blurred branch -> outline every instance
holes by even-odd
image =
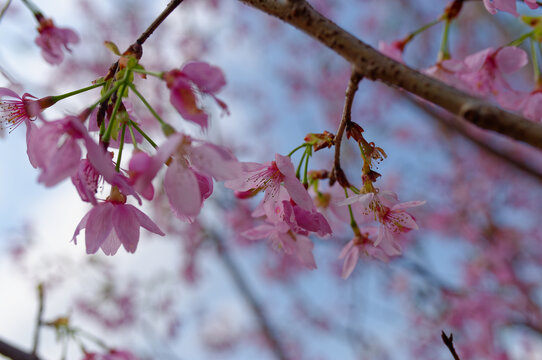
[[[542,172],[539,170],[521,160],[510,155],[510,153],[492,146],[473,133],[466,124],[452,116],[439,111],[432,107],[411,96],[404,97],[442,125],[464,137],[483,150],[496,157],[504,161],[508,164],[542,182]]]
[[[3,7],[1,11],[0,12],[0,22],[3,17],[5,13],[9,7],[11,3],[12,0],[7,0],[5,5]]]
[[[268,342],[270,347],[278,360],[287,360],[288,358],[277,336],[274,331],[261,306],[252,292],[246,280],[243,276],[237,264],[231,256],[219,236],[215,234],[209,234],[210,241],[213,241],[217,249],[218,254],[236,285],[239,291],[249,306],[257,320],[259,326]]]
[[[43,323],[42,317],[43,313],[44,305],[44,287],[42,283],[40,283],[37,288],[38,292],[38,311],[36,320],[36,324],[33,341],[32,354],[36,354],[39,343],[39,336],[41,327]]]
[[[272,0],[238,0],[268,14],[276,17],[290,24],[316,39],[348,61],[363,76],[372,80],[381,81],[390,86],[403,89],[443,108],[456,115],[481,128],[494,131],[514,139],[525,142],[535,147],[542,148],[542,125],[526,119],[518,115],[506,111],[486,101],[456,89],[438,80],[421,73],[384,55],[340,27],[318,12],[306,0],[298,0],[294,2],[284,2]]]
[[[8,358],[14,360],[39,360],[41,359],[34,354],[28,353],[5,342],[0,339],[0,355],[6,356]]]
[[[442,339],[444,343],[448,348],[454,358],[454,360],[460,360],[460,359],[454,347],[453,342],[453,334],[450,334],[449,338],[445,333],[446,332],[442,331],[441,336]]]

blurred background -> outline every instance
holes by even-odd
[[[386,264],[364,256],[349,279],[341,279],[340,249],[354,236],[347,225],[322,208],[334,231],[333,237],[314,239],[317,270],[307,271],[294,258],[272,249],[265,241],[249,241],[239,234],[255,225],[250,215],[260,198],[239,201],[220,182],[195,223],[186,225],[175,218],[164,203],[142,207],[168,235],[162,239],[143,231],[136,254],[121,251],[112,257],[86,254],[82,236],[76,246],[71,240],[76,226],[90,207],[80,200],[69,180],[49,189],[37,183],[37,173],[27,159],[24,127],[3,133],[0,148],[0,339],[25,349],[31,349],[38,308],[38,284],[44,284],[44,320],[51,322],[67,316],[73,333],[57,333],[52,326],[42,327],[38,354],[45,359],[82,359],[85,351],[129,350],[140,359],[277,359],[283,355],[289,359],[451,359],[451,354],[440,339],[441,330],[452,334],[461,359],[542,359],[539,340],[542,333],[541,284],[540,184],[542,169],[539,151],[468,126],[454,126],[456,120],[383,84],[362,80],[354,102],[353,119],[364,128],[366,138],[385,150],[389,157],[379,165],[379,188],[397,192],[401,201],[426,200],[427,204],[412,211],[420,228],[399,238],[404,253]],[[351,67],[327,48],[284,23],[233,0],[185,0],[145,44],[141,63],[150,71],[167,71],[197,59],[222,68],[228,83],[218,96],[226,102],[232,114],[223,115],[211,100],[205,107],[212,113],[209,129],[204,132],[182,120],[169,103],[169,90],[155,78],[135,80],[145,97],[177,129],[231,148],[239,160],[257,162],[273,161],[275,152],[285,155],[303,143],[306,133],[335,132],[340,120]],[[39,97],[80,89],[105,73],[116,58],[102,43],[113,40],[121,50],[130,45],[166,5],[167,1],[36,1],[36,5],[59,26],[74,29],[81,39],[58,67],[45,63],[35,42],[37,21],[20,1],[13,1],[0,23],[0,86]],[[315,0],[309,2],[319,11],[373,47],[398,40],[441,15],[448,1]],[[467,1],[451,32],[451,56],[460,59],[481,49],[503,46],[530,29],[510,14],[489,15],[480,1]],[[405,48],[404,61],[413,68],[424,69],[436,64],[443,23],[423,32]],[[99,97],[96,90],[64,100],[43,114],[49,120],[79,112]],[[359,188],[362,162],[353,142],[344,140],[342,164],[350,180]],[[312,159],[310,169],[331,169],[333,151],[321,150]],[[532,65],[510,81],[517,90],[531,91]],[[137,121],[160,132],[147,110],[133,98]],[[529,13],[525,4],[518,4],[519,12]],[[517,163],[527,164],[532,171],[518,168]],[[335,191],[322,184],[322,191]]]

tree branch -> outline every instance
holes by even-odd
[[[40,360],[40,358],[34,354],[28,353],[5,342],[0,339],[0,355],[2,355],[13,360]]]
[[[441,336],[442,339],[444,343],[448,348],[452,355],[454,359],[455,360],[460,360],[460,359],[454,347],[453,340],[453,334],[450,334],[449,338],[445,333],[446,332],[442,331]]]
[[[457,119],[450,114],[446,114],[411,96],[406,96],[406,98],[431,117],[446,128],[455,132],[467,139],[480,148],[493,156],[502,160],[509,165],[542,182],[542,172],[531,165],[511,155],[509,151],[499,149],[489,144],[471,131],[470,130],[467,124]]]
[[[218,254],[235,283],[239,291],[250,307],[263,333],[268,342],[270,347],[278,360],[289,360],[278,338],[272,328],[262,308],[256,299],[238,266],[230,255],[219,236],[215,234],[209,234],[209,238],[213,241],[217,249]]]
[[[443,108],[454,114],[459,116],[481,128],[494,131],[520,141],[525,142],[535,147],[542,148],[542,125],[506,111],[488,102],[458,90],[440,81],[425,75],[384,55],[338,26],[318,12],[304,0],[298,0],[294,2],[287,2],[271,0],[238,0],[268,14],[276,17],[290,24],[318,40],[341,56],[358,70],[360,74],[369,79],[381,81],[390,86],[403,89]]]

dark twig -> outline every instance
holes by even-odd
[[[346,127],[351,120],[351,110],[355,94],[358,89],[358,83],[362,80],[363,76],[353,69],[345,94],[345,101],[341,121],[334,139],[335,149],[333,171],[331,172],[330,183],[333,184],[337,180],[342,187],[349,187],[348,181],[341,167],[340,160],[340,154],[342,138]]]
[[[181,4],[183,0],[172,0],[166,7],[162,12],[153,22],[140,36],[136,41],[137,44],[142,45],[148,38],[160,25],[169,15],[177,6]]]
[[[5,342],[0,339],[0,354],[10,359],[15,360],[41,360],[38,356],[24,351]]]
[[[269,344],[270,348],[278,360],[286,360],[288,359],[279,339],[275,333],[261,306],[252,292],[247,282],[235,261],[230,255],[227,249],[218,235],[212,234],[208,236],[215,244],[219,256],[235,283],[239,291],[249,306],[257,320],[258,324]]]
[[[32,353],[34,356],[37,352],[37,350],[39,343],[39,336],[41,327],[43,323],[42,317],[43,313],[44,305],[44,287],[42,283],[40,283],[37,288],[38,292],[38,311],[36,321],[36,325],[34,333],[33,342]]]
[[[457,353],[454,347],[453,342],[453,334],[451,333],[449,337],[446,335],[444,331],[442,331],[441,336],[442,339],[445,345],[446,345],[453,356],[454,360],[460,360],[460,358]]]

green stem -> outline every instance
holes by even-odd
[[[120,88],[120,90],[117,94],[117,98],[112,112],[111,114],[109,123],[107,128],[101,140],[105,143],[109,142],[114,125],[116,118],[117,113],[119,108],[122,101],[122,95],[125,92],[127,85],[126,83],[123,83]]]
[[[137,141],[134,134],[132,124],[130,123],[129,129],[133,146],[134,146],[134,149],[138,149]]]
[[[136,95],[144,104],[153,115],[160,123],[162,125],[167,125],[153,108],[146,100],[142,95],[136,88],[133,84],[130,84],[129,86]]]
[[[41,11],[40,10],[35,4],[28,0],[21,0],[21,1],[36,17],[41,16],[43,16]]]
[[[541,76],[539,67],[538,60],[537,50],[535,46],[535,42],[532,38],[530,43],[531,53],[531,57],[533,66],[534,80],[535,84],[538,86],[541,82]]]
[[[130,69],[134,72],[148,75],[156,77],[162,79],[163,77],[164,72],[153,72],[142,69],[134,68]]]
[[[309,144],[305,143],[301,145],[292,150],[287,156],[290,157],[298,150],[308,145]]]
[[[404,41],[404,44],[408,43],[410,41],[416,36],[426,30],[439,23],[445,19],[443,18],[439,18],[435,20],[424,25],[423,26],[407,35],[407,36]]]
[[[310,145],[309,147],[306,148],[306,153],[307,155],[305,159],[304,175],[303,180],[303,184],[308,184],[308,165],[311,154],[310,155],[311,149]]]
[[[70,97],[102,86],[105,85],[105,82],[101,82],[96,84],[80,89],[64,94],[51,97],[54,102],[55,103],[68,97]]]
[[[300,173],[301,167],[305,158],[307,154],[306,148],[305,151],[302,156],[297,167],[296,172],[296,177],[299,178],[300,178]]]
[[[94,109],[97,106],[104,101],[108,100],[115,91],[118,90],[118,89],[121,84],[121,83],[116,82],[113,87],[106,92],[101,98],[90,107],[90,109]]]
[[[119,146],[117,161],[116,166],[116,171],[119,172],[120,172],[120,167],[122,156],[123,149],[124,145],[125,136],[125,132],[127,124],[125,123],[124,123],[121,130],[121,136]]]
[[[138,126],[135,122],[131,121],[130,124],[132,126],[151,144],[154,148],[156,148],[158,147],[156,143]]]
[[[533,36],[534,35],[534,31],[535,30],[531,31],[522,35],[516,39],[510,42],[505,46],[518,46],[524,41],[528,38]]]
[[[350,217],[350,225],[355,235],[358,236],[360,235],[359,227],[356,222],[353,213],[352,206],[348,204],[348,208]],[[348,189],[344,188],[345,196],[347,198],[349,197],[348,194],[347,190]]]
[[[451,21],[446,19],[442,38],[440,49],[438,54],[437,63],[439,63],[445,60],[450,59],[449,44],[448,38],[449,34],[450,26]]]

